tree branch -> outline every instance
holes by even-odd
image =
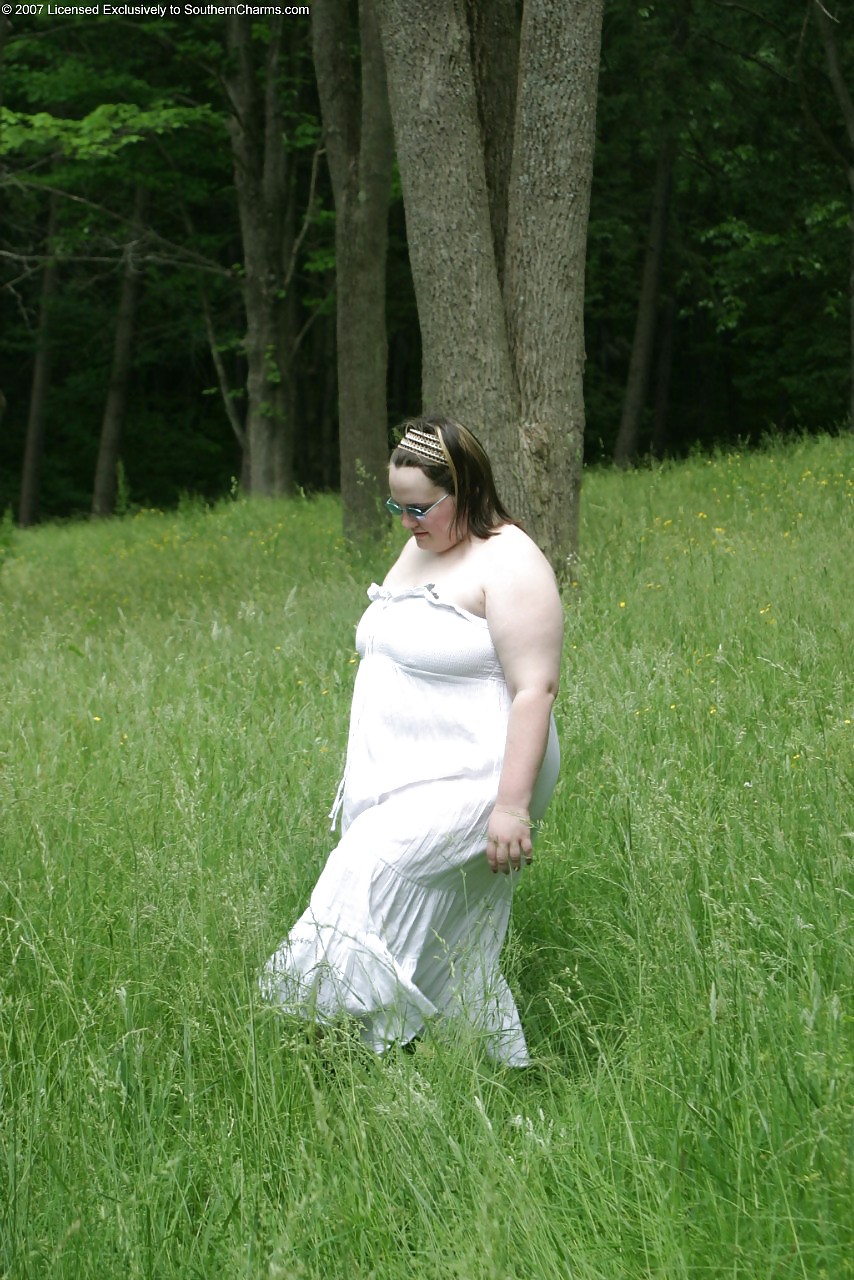
[[[291,363],[303,341],[303,340],[316,320],[323,312],[322,305],[311,311],[301,328],[294,339],[290,356]],[[333,290],[330,289],[327,293],[327,298],[332,294]]]
[[[720,8],[737,10],[744,13],[753,18],[763,25],[774,31],[785,39],[787,34],[781,26],[771,20],[768,16],[734,0],[712,0],[713,5]]]
[[[229,279],[235,278],[233,271],[190,249],[172,242],[149,227],[145,237],[166,250],[173,256],[149,254],[148,261],[168,262],[188,266]],[[40,182],[24,180],[17,175],[5,180],[0,185],[16,186],[22,189],[43,191],[81,205],[100,214],[124,228],[132,228],[131,219],[103,205],[64,189]],[[68,255],[65,260],[88,261],[111,261],[105,257],[81,255]],[[36,256],[16,255],[19,259],[37,261]]]
[[[745,62],[754,64],[789,85],[794,85],[795,81],[771,64],[756,56],[732,47],[707,33],[703,33],[702,38],[709,44]]]
[[[225,411],[240,448],[245,452],[246,444],[246,432],[235,409],[227,374],[217,340],[206,292],[202,286],[200,294],[206,333]]]
[[[128,244],[117,245],[115,255],[97,254],[57,253],[49,255],[42,253],[18,253],[8,250],[0,250],[0,259],[22,265],[29,269],[16,279],[23,279],[44,267],[48,261],[54,260],[62,263],[99,264],[111,267],[119,266],[127,260]],[[220,276],[224,274],[223,269],[209,267],[154,252],[133,254],[134,269],[150,264],[182,266]],[[15,281],[2,284],[3,289]]]
[[[309,191],[302,225],[292,247],[291,257],[284,276],[283,288],[287,290],[293,278],[300,249],[310,226],[315,199],[318,170],[320,157],[324,154],[324,149],[319,145],[315,150],[312,162]]]

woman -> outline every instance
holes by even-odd
[[[558,688],[563,616],[554,576],[543,554],[508,514],[497,496],[488,457],[472,433],[448,418],[430,417],[409,422],[389,464],[389,506],[411,535],[381,587],[370,587],[371,604],[356,630],[360,664],[354,691],[346,765],[333,816],[341,811],[341,841],[330,855],[305,912],[266,966],[260,982],[265,995],[288,1011],[326,1023],[344,1012],[359,1019],[362,1039],[380,1053],[393,1042],[406,1043],[436,1014],[465,1016],[482,1032],[490,1055],[511,1065],[526,1065],[528,1054],[516,1006],[498,967],[499,954],[509,922],[513,874],[532,859],[532,825],[542,817],[556,780],[560,760],[551,708]]]

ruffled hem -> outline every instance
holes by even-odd
[[[483,1038],[490,1057],[512,1067],[525,1067],[530,1061],[515,1001],[502,975],[496,971],[488,985],[481,965],[461,966],[439,1003],[432,1002],[420,989],[376,933],[343,934],[340,930],[303,916],[284,943],[267,962],[258,981],[262,996],[284,1013],[326,1025],[345,1015],[358,1020],[362,1041],[380,1055],[395,1043],[404,1044],[423,1031],[426,1022],[437,1015],[465,1019]]]
[[[405,1043],[422,1030],[425,1020],[438,1012],[435,1007],[406,976],[378,935],[359,933],[343,936],[338,929],[303,918],[267,963],[259,980],[263,996],[286,1012],[326,1024],[346,1014],[362,1022],[362,1039],[380,1054],[394,1042]]]

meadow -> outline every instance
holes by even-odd
[[[300,1027],[259,1005],[256,972],[304,906],[330,845],[327,817],[343,760],[357,620],[401,533],[368,554],[345,547],[334,497],[136,512],[116,521],[2,533],[0,559],[0,1276],[7,1278],[256,1278],[268,1280],[712,1280],[841,1280],[852,1275],[852,986],[854,440],[831,436],[625,473],[594,469],[585,478],[579,581],[565,590],[567,637],[558,715],[564,771],[529,870],[518,887],[504,965],[521,1010],[535,1064],[523,1072],[493,1066],[460,1028],[436,1027],[411,1055],[367,1056],[345,1035],[318,1048]]]

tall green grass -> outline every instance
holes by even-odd
[[[256,1000],[256,970],[302,909],[330,845],[326,816],[341,767],[354,665],[353,634],[368,581],[382,576],[394,543],[362,557],[345,549],[334,499],[196,508],[7,536],[0,574],[0,1275],[7,1277],[244,1277],[624,1280],[631,1277],[837,1280],[852,1275],[852,1167],[852,592],[854,477],[851,439],[823,438],[756,455],[727,454],[633,474],[591,472],[585,483],[581,585],[568,589],[566,663],[557,711],[565,766],[533,865],[518,889],[506,960],[537,1065],[521,1074],[491,1066],[460,1030],[440,1028],[411,1056],[368,1057],[346,1037],[321,1046]]]

